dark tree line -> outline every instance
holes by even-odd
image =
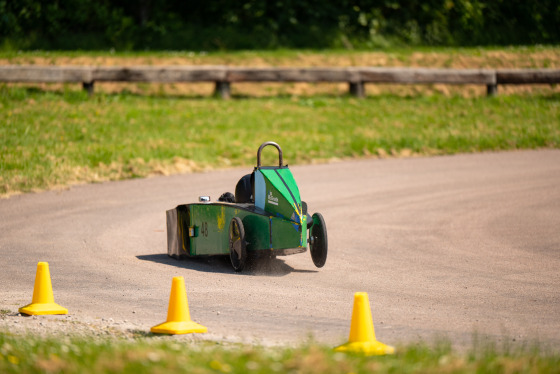
[[[237,1],[215,0],[206,1],[174,0],[0,0],[0,43],[4,48],[23,49],[99,49],[113,48],[132,50],[156,49],[195,50],[291,48],[324,48],[337,47],[352,48],[377,47],[391,45],[498,45],[555,44],[560,42],[560,0],[368,0],[247,0]]]

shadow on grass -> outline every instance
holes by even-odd
[[[538,98],[543,100],[552,101],[560,101],[560,93],[556,92],[556,93],[549,94],[545,94],[537,95]]]
[[[243,272],[237,273],[233,270],[229,261],[229,256],[216,256],[192,257],[179,260],[174,259],[165,254],[154,254],[152,255],[140,255],[135,257],[141,260],[154,262],[191,270],[209,273],[214,273],[238,275],[280,277],[285,276],[291,273],[316,273],[316,270],[303,270],[295,269],[287,264],[282,260],[277,258],[273,259],[268,259],[264,258],[260,259],[253,258],[249,260]]]
[[[214,95],[192,94],[168,93],[151,93],[133,92],[126,88],[118,92],[94,92],[90,97],[85,90],[70,86],[66,86],[62,88],[58,88],[46,89],[41,87],[24,85],[16,86],[8,86],[4,84],[0,84],[0,93],[12,100],[24,100],[34,96],[47,95],[53,96],[68,101],[108,100],[117,99],[122,97],[143,98],[170,100],[182,99],[189,100],[202,100],[216,98]]]
[[[173,92],[163,92],[159,93],[149,92],[135,92],[125,88],[118,92],[112,92],[94,91],[90,97],[85,90],[78,88],[77,84],[72,83],[60,88],[45,89],[45,88],[32,85],[8,86],[0,84],[0,91],[6,92],[8,97],[13,100],[23,100],[33,96],[46,95],[50,95],[68,101],[109,100],[117,100],[122,97],[141,98],[148,98],[154,100],[191,100],[195,101],[208,100],[215,100],[220,101],[225,100],[217,94],[203,94],[195,93],[189,94]],[[236,101],[242,101],[249,100],[260,101],[273,99],[284,100],[312,100],[316,101],[327,100],[356,98],[348,93],[325,93],[293,94],[281,92],[272,92],[268,94],[260,94],[256,96],[244,93],[231,93],[230,99]]]
[[[0,96],[6,96],[12,100],[23,100],[29,98],[29,96],[50,95],[69,101],[106,100],[117,99],[121,97],[144,98],[166,100],[191,100],[195,101],[208,100],[225,100],[215,93],[206,94],[194,93],[189,94],[173,92],[135,92],[126,87],[117,92],[94,91],[93,95],[89,96],[85,90],[79,88],[80,83],[65,83],[62,88],[45,88],[32,83],[13,86],[0,83]],[[245,93],[231,93],[231,100],[239,101],[252,100],[256,101],[273,99],[284,100],[298,100],[303,106],[323,106],[320,100],[349,99],[358,99],[348,92],[325,93],[325,92],[297,94],[282,92],[261,93],[257,96]],[[421,98],[428,99],[438,97],[443,97],[450,100],[455,98],[466,99],[460,95],[447,95],[439,93],[430,93],[422,91],[416,92],[405,92],[401,93],[387,92],[366,95],[365,100],[387,99],[414,100]],[[560,93],[556,92],[546,93],[523,94],[515,93],[506,96],[528,96],[545,100],[560,101]],[[128,82],[133,85],[139,82]]]

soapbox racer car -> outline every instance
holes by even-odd
[[[216,203],[210,202],[210,197],[200,196],[199,203],[183,204],[166,212],[168,255],[174,258],[216,255],[229,255],[234,270],[238,272],[243,270],[249,257],[266,257],[271,258],[305,252],[309,246],[312,259],[316,267],[323,267],[326,261],[328,247],[326,226],[321,213],[316,213],[310,216],[307,211],[307,204],[301,200],[297,185],[288,166],[283,164],[283,157],[281,147],[273,142],[264,142],[257,151],[257,165],[252,173],[242,177],[236,185],[235,194],[224,193]],[[261,152],[265,146],[274,146],[278,149],[279,166],[261,166]]]

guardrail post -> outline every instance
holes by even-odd
[[[492,96],[496,96],[497,94],[498,89],[498,85],[496,84],[488,84],[487,87],[487,96],[492,97]]]
[[[230,82],[224,81],[216,81],[215,84],[215,88],[214,95],[217,96],[221,97],[223,99],[230,99],[231,95],[230,86]]]
[[[88,95],[91,96],[93,95],[94,91],[94,81],[90,81],[92,82],[82,82],[82,86],[85,91],[87,91]]]
[[[349,92],[350,94],[359,98],[364,98],[365,96],[365,86],[364,82],[360,81],[358,82],[349,82]]]

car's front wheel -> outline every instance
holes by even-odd
[[[326,225],[322,216],[320,213],[315,213],[312,217],[313,224],[312,225],[309,232],[309,243],[311,255],[313,261],[316,267],[320,268],[324,266],[326,262],[328,249],[328,245]]]

